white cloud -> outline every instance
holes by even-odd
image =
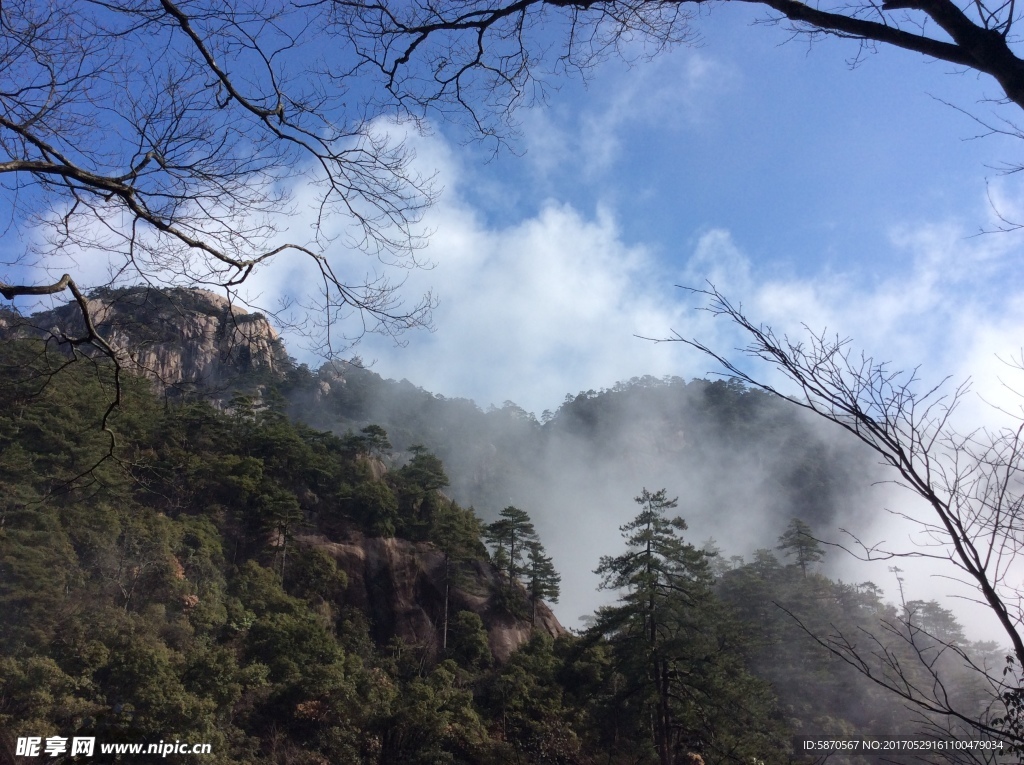
[[[431,234],[428,247],[420,254],[432,267],[404,272],[403,294],[410,300],[432,290],[441,302],[434,314],[435,331],[408,333],[405,347],[396,347],[391,339],[367,335],[355,350],[384,376],[405,377],[435,392],[475,398],[484,406],[510,399],[535,412],[558,406],[566,392],[611,384],[634,375],[676,373],[682,348],[638,339],[635,335],[661,337],[680,322],[681,310],[671,276],[645,247],[623,241],[612,212],[600,209],[591,215],[550,199],[534,215],[505,226],[488,225],[478,207],[475,179],[442,137],[405,135],[417,154],[416,167],[426,175],[436,173],[445,193],[424,221]],[[315,269],[303,259],[283,259],[257,273],[246,290],[266,307],[315,288]],[[327,252],[354,279],[374,263],[336,243]],[[340,238],[347,221],[340,218],[328,222],[327,236]],[[292,353],[298,355],[303,338],[293,333],[288,339]],[[300,190],[295,201],[299,210],[312,204]]]
[[[702,235],[684,273],[689,283],[696,283],[702,275],[736,303],[742,303],[750,319],[770,325],[778,332],[800,337],[808,329],[851,338],[853,347],[896,369],[911,369],[920,365],[924,381],[937,382],[949,374],[956,382],[972,377],[976,391],[990,401],[1006,403],[1000,382],[1014,376],[1014,370],[998,359],[1019,359],[1024,327],[1024,289],[1015,277],[1024,242],[1020,234],[971,235],[954,224],[903,226],[889,233],[891,268],[885,273],[867,278],[859,272],[764,276],[769,267],[754,268],[726,231],[716,230]],[[713,324],[711,342],[721,335],[719,347],[730,348],[729,342],[739,339]],[[984,410],[979,395],[964,403],[973,417],[985,419]]]
[[[433,218],[437,231],[429,249],[437,264],[434,270],[410,275],[410,287],[428,283],[436,287],[441,303],[435,314],[436,333],[410,338],[409,346],[394,354],[373,340],[366,343],[380,359],[381,373],[408,377],[428,389],[475,398],[484,404],[511,399],[534,411],[557,406],[565,392],[607,385],[636,374],[667,372],[676,364],[678,352],[638,339],[634,335],[663,335],[679,314],[651,256],[643,248],[623,243],[610,214],[601,212],[589,219],[567,205],[549,201],[536,216],[504,229],[488,230],[458,202],[444,205]]]
[[[732,65],[702,50],[686,47],[633,67],[620,61],[609,62],[600,72],[601,90],[590,95],[579,112],[553,111],[546,108],[534,108],[523,115],[527,156],[537,174],[543,177],[573,166],[590,179],[598,178],[608,171],[623,154],[623,142],[636,140],[637,131],[646,128],[674,131],[701,128],[711,122],[717,105],[739,82],[738,70]]]
[[[905,225],[889,232],[890,268],[886,273],[865,276],[861,271],[779,275],[770,264],[755,264],[726,229],[710,229],[696,237],[684,269],[671,271],[655,249],[623,239],[613,210],[599,208],[593,215],[550,199],[534,214],[510,224],[489,224],[475,202],[475,178],[441,136],[407,136],[417,153],[420,172],[436,173],[446,192],[424,222],[433,233],[422,256],[435,267],[407,273],[403,293],[411,300],[431,289],[440,297],[433,334],[414,332],[405,338],[409,346],[397,349],[386,339],[367,337],[358,351],[368,360],[378,359],[381,374],[406,378],[440,393],[474,397],[485,405],[511,399],[532,410],[554,407],[567,392],[608,385],[637,374],[703,375],[713,370],[712,363],[679,345],[653,344],[634,336],[663,337],[673,330],[727,351],[745,343],[734,332],[705,313],[691,310],[700,303],[674,288],[675,283],[698,288],[709,282],[746,309],[750,317],[795,335],[807,327],[853,338],[856,347],[901,369],[921,365],[925,380],[974,377],[975,387],[989,399],[1006,403],[998,381],[1014,375],[996,359],[1020,357],[1024,288],[1015,288],[1014,272],[1022,239],[1020,235],[977,236],[952,223]],[[250,290],[269,305],[278,297],[301,294],[313,286],[313,272],[305,261],[287,260],[258,274]],[[357,279],[376,263],[335,244],[332,255]],[[971,417],[988,410],[977,396],[969,401]],[[345,220],[328,221],[328,235],[341,235]]]

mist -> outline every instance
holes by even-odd
[[[602,555],[616,555],[623,549],[619,527],[633,518],[639,509],[634,500],[644,488],[654,491],[664,488],[679,501],[677,512],[688,523],[687,540],[699,547],[713,539],[726,561],[761,548],[775,549],[790,518],[801,518],[824,542],[852,543],[842,528],[866,540],[892,539],[896,526],[885,504],[894,498],[884,481],[889,477],[871,452],[849,434],[790,403],[732,382],[649,377],[632,379],[608,389],[567,395],[538,418],[510,401],[485,411],[468,399],[452,399],[421,389],[409,381],[385,380],[374,372],[350,364],[332,363],[292,394],[292,415],[313,425],[343,433],[373,423],[386,428],[394,448],[392,466],[401,466],[411,446],[420,442],[443,459],[451,484],[446,492],[463,506],[472,507],[485,522],[494,520],[501,508],[511,504],[528,512],[562,579],[562,595],[553,609],[565,626],[578,629],[599,606],[615,601],[615,593],[598,591],[599,578],[593,573]],[[897,601],[896,580],[885,563],[862,564],[841,549],[830,547],[821,572],[854,583],[872,581]],[[907,598],[941,599],[942,594],[925,578],[906,582]]]

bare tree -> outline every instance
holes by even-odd
[[[358,88],[358,62],[343,48],[331,51],[323,12],[306,4],[287,2],[226,3],[215,0],[5,0],[0,6],[0,187],[6,220],[0,227],[20,249],[5,252],[0,294],[7,299],[69,292],[81,307],[86,328],[84,336],[56,338],[73,346],[88,344],[115,358],[93,326],[84,292],[97,285],[132,283],[219,287],[238,300],[237,290],[259,267],[286,256],[309,259],[315,275],[301,306],[317,310],[316,334],[326,350],[341,348],[367,330],[395,335],[429,320],[431,297],[403,307],[394,268],[416,267],[422,214],[434,196],[430,178],[417,175],[410,165],[411,151],[377,120],[396,115],[394,110],[372,107]],[[82,278],[66,264],[104,263],[84,269],[103,276]],[[295,216],[308,206],[313,224],[298,231]],[[361,266],[353,250],[372,257]],[[338,329],[335,322],[341,318],[358,319]],[[348,225],[328,229],[332,217]]]
[[[700,34],[696,19],[708,0],[414,0],[320,0],[341,33],[347,34],[366,63],[372,65],[399,106],[417,117],[433,111],[467,117],[471,126],[485,136],[501,137],[510,126],[514,107],[543,97],[548,76],[572,71],[585,72],[608,55],[621,55],[629,59],[654,55],[669,46],[692,41]],[[993,77],[1007,100],[1024,109],[1024,65],[1013,29],[1018,17],[1014,0],[975,0],[956,3],[951,0],[824,0],[812,4],[794,0],[732,0],[768,10],[770,20],[788,26],[793,33],[813,39],[829,36],[853,39],[861,44],[856,58],[878,44],[891,45]],[[1017,131],[1011,126],[1000,124],[995,129]]]
[[[926,502],[926,514],[894,513],[919,530],[918,544],[905,550],[869,544],[850,533],[846,548],[866,560],[925,557],[948,566],[948,576],[973,587],[976,597],[995,617],[1011,647],[1004,666],[979,661],[961,647],[961,640],[924,621],[919,606],[904,603],[903,616],[882,625],[901,647],[872,635],[813,635],[820,644],[920,710],[939,715],[997,737],[1024,752],[1024,693],[1021,670],[1024,665],[1024,597],[1019,584],[1024,538],[1024,412],[1004,411],[1008,424],[998,429],[979,428],[963,433],[954,426],[952,416],[969,388],[967,383],[951,387],[948,379],[935,386],[922,386],[916,371],[901,372],[852,350],[850,340],[808,332],[803,340],[777,334],[769,327],[754,323],[714,287],[695,292],[708,300],[707,310],[735,324],[749,341],[742,353],[772,366],[793,386],[793,393],[779,389],[700,341],[675,334],[670,340],[686,343],[717,360],[727,373],[754,387],[781,396],[843,428],[866,445],[896,474],[894,482]],[[999,708],[956,698],[944,673],[949,660],[983,678]]]

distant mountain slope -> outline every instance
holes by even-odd
[[[484,412],[471,401],[432,394],[406,381],[386,380],[357,364],[333,363],[316,370],[294,369],[285,384],[292,416],[313,426],[341,433],[375,423],[386,429],[395,450],[392,459],[400,464],[409,446],[421,443],[441,458],[451,479],[450,495],[461,504],[475,507],[482,519],[493,520],[501,508],[511,504],[528,510],[563,576],[562,620],[571,624],[573,616],[592,611],[608,598],[596,592],[598,551],[608,551],[618,543],[618,527],[632,516],[633,498],[645,487],[680,497],[680,513],[691,526],[690,538],[699,541],[714,538],[727,555],[749,555],[755,548],[772,548],[791,517],[799,517],[824,536],[836,536],[838,527],[856,527],[872,509],[863,494],[876,478],[877,465],[857,443],[787,402],[729,381],[635,378],[609,389],[569,395],[554,413],[546,412],[542,422],[512,403]]]
[[[270,325],[259,314],[245,314],[209,292],[125,290],[97,294],[101,330],[130,352],[139,371],[173,389],[227,401],[233,389],[261,395],[273,388],[285,395],[291,418],[339,434],[375,423],[387,430],[394,451],[384,458],[394,467],[405,463],[412,445],[422,444],[442,459],[451,482],[447,492],[463,506],[473,506],[485,521],[510,503],[529,511],[563,575],[563,604],[577,613],[591,612],[603,598],[595,593],[597,553],[617,544],[617,528],[633,514],[633,498],[645,487],[680,497],[680,509],[697,541],[714,537],[727,554],[748,554],[757,547],[772,547],[790,518],[797,515],[826,537],[867,512],[862,493],[876,475],[876,466],[850,439],[825,427],[789,403],[732,382],[643,377],[620,383],[610,389],[567,395],[560,407],[537,418],[511,402],[485,412],[471,401],[428,392],[406,380],[386,380],[357,362],[330,362],[315,370],[293,364]],[[74,309],[64,309],[30,317],[17,332],[40,331],[62,321],[74,324]]]
[[[386,380],[357,364],[336,362],[312,372],[303,368],[290,374],[287,386],[291,415],[311,425],[341,432],[374,423],[386,428],[397,453],[420,442],[442,458],[452,479],[451,490],[456,501],[475,505],[485,516],[514,500],[537,494],[536,488],[560,477],[567,481],[577,472],[593,473],[598,483],[633,482],[637,491],[643,482],[673,477],[685,479],[676,487],[714,502],[720,513],[740,503],[785,520],[794,514],[814,523],[830,523],[837,514],[846,512],[872,466],[856,445],[821,429],[815,420],[783,400],[732,382],[645,377],[619,383],[611,389],[568,395],[555,413],[546,412],[542,422],[513,403],[485,411],[467,399],[450,399],[424,390],[407,381]],[[756,499],[745,489],[757,483]]]

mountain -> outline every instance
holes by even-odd
[[[555,412],[546,411],[541,421],[512,402],[484,411],[473,402],[426,391],[405,380],[386,380],[357,362],[331,362],[314,371],[299,367],[288,376],[286,386],[290,416],[309,425],[341,433],[375,423],[385,428],[398,454],[419,442],[441,457],[452,478],[452,497],[489,515],[513,499],[531,504],[554,485],[599,482],[602,489],[628,483],[635,494],[644,483],[686,475],[688,491],[727,514],[729,506],[757,507],[757,514],[784,522],[795,515],[815,523],[829,523],[854,506],[864,475],[873,473],[873,462],[853,444],[824,431],[816,420],[782,399],[724,380],[640,377],[619,383],[610,389],[569,394]]]
[[[295,369],[276,333],[263,315],[248,313],[220,297],[204,290],[102,289],[88,298],[92,320],[99,334],[115,349],[125,370],[149,381],[166,400],[210,400],[222,407],[241,392],[243,399],[234,401],[235,410],[249,400],[257,408],[269,390],[284,383],[288,372]],[[335,559],[350,585],[339,598],[339,606],[359,608],[369,616],[370,632],[381,645],[397,637],[419,644],[426,640],[435,647],[444,609],[444,557],[424,538],[400,539],[366,536],[355,521],[345,520],[344,499],[332,499],[298,477],[289,476],[289,491],[299,497],[294,536],[305,549],[325,551]],[[509,612],[494,602],[499,576],[486,560],[478,560],[460,577],[460,586],[453,588],[449,606],[453,614],[465,609],[481,615],[493,655],[503,661],[534,632],[529,620]],[[7,342],[37,338],[46,341],[82,335],[84,328],[78,304],[70,305],[25,317],[6,314],[0,327]],[[395,477],[381,461],[335,445],[340,460],[352,463],[345,473],[351,486],[375,486],[390,496],[397,488]],[[554,637],[566,632],[546,606],[540,603],[538,627]],[[279,554],[272,539],[264,543],[272,559]],[[145,390],[135,385],[136,395],[146,396]],[[324,535],[324,523],[330,526],[330,536]]]
[[[169,396],[201,395],[227,407],[233,392],[242,391],[259,401],[271,389],[283,395],[291,419],[342,436],[374,424],[385,429],[392,448],[383,461],[396,469],[410,460],[412,447],[422,445],[442,460],[449,483],[446,494],[490,522],[509,504],[528,510],[563,576],[563,618],[570,624],[604,602],[596,590],[597,551],[616,543],[616,529],[630,517],[634,497],[644,488],[664,488],[681,499],[681,512],[699,539],[716,539],[728,555],[747,555],[760,546],[770,545],[794,515],[823,531],[865,519],[864,488],[878,472],[874,461],[854,443],[825,430],[808,415],[785,401],[731,382],[642,377],[622,382],[609,389],[568,394],[560,406],[538,418],[509,401],[485,412],[473,402],[423,390],[408,380],[386,380],[356,359],[329,362],[316,369],[294,364],[270,324],[260,314],[247,314],[204,291],[129,289],[94,294],[98,331],[129,354],[129,365],[150,378]],[[36,330],[56,326],[76,332],[77,306],[69,306],[22,322]]]
[[[571,396],[539,419],[510,402],[489,410],[378,376],[354,360],[311,369],[293,363],[263,317],[240,313],[206,293],[126,290],[91,295],[100,333],[121,352],[120,398],[112,410],[115,376],[111,360],[47,352],[63,334],[82,330],[70,308],[24,318],[5,314],[0,354],[0,757],[0,765],[32,762],[32,742],[54,748],[74,737],[145,746],[203,742],[210,762],[225,765],[394,765],[568,765],[802,763],[791,734],[840,739],[862,736],[971,738],[978,731],[911,708],[808,636],[862,640],[868,671],[946,693],[973,716],[999,708],[974,668],[999,665],[999,646],[967,643],[953,614],[934,602],[886,603],[875,583],[848,584],[827,578],[828,552],[803,531],[859,517],[857,487],[872,469],[849,441],[837,440],[790,404],[727,381],[640,378]],[[589,617],[577,633],[564,630],[539,593]],[[137,755],[140,762],[190,763],[192,755],[176,748]]]
[[[328,362],[316,370],[294,364],[273,327],[262,314],[248,312],[205,290],[130,288],[93,292],[88,301],[99,333],[123,355],[125,367],[150,379],[167,395],[198,394],[225,404],[235,390],[257,394],[273,386],[287,396],[289,416],[315,427],[341,434],[376,423],[386,429],[399,463],[413,445],[422,444],[442,458],[451,481],[451,496],[491,517],[511,500],[533,506],[554,482],[566,492],[593,484],[578,474],[601,475],[604,491],[628,484],[631,497],[645,482],[665,483],[668,476],[691,475],[684,489],[722,514],[739,505],[783,525],[793,514],[815,524],[826,524],[855,507],[863,475],[874,468],[853,446],[830,437],[794,407],[770,396],[722,381],[643,377],[621,382],[609,390],[569,393],[555,412],[548,412],[539,420],[510,401],[485,413],[473,402],[426,391],[405,380],[385,380],[357,360]],[[0,317],[0,337],[57,337],[82,335],[81,312],[75,303],[24,318],[8,312]]]
[[[98,332],[120,356],[126,369],[152,380],[163,391],[174,394],[196,389],[215,399],[233,387],[253,384],[254,379],[278,379],[289,367],[289,359],[277,334],[263,314],[248,312],[219,295],[205,290],[130,288],[96,290],[87,300],[89,312]],[[80,337],[86,334],[81,309],[75,302],[65,306],[24,317],[8,312],[0,317],[0,338],[34,337],[56,341],[66,337]]]

